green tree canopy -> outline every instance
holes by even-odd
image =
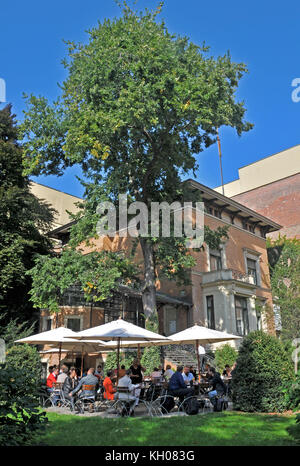
[[[53,212],[48,205],[39,201],[30,191],[28,178],[22,174],[22,147],[17,140],[17,129],[11,109],[11,105],[7,105],[0,113],[0,312],[5,314],[8,320],[18,317],[25,320],[32,317],[32,307],[28,301],[28,294],[31,284],[30,280],[26,275],[26,271],[32,267],[34,258],[37,253],[46,254],[49,250],[51,244],[45,233],[53,219]]]
[[[90,177],[94,183],[103,185],[111,200],[116,200],[120,193],[127,194],[131,200],[144,202],[149,207],[151,202],[188,200],[187,185],[181,182],[184,175],[197,169],[197,154],[214,143],[218,127],[225,125],[236,129],[239,136],[253,126],[244,119],[245,110],[244,103],[236,100],[235,94],[239,81],[247,70],[245,64],[232,62],[229,53],[216,59],[208,54],[208,47],[195,45],[186,37],[182,37],[169,33],[164,22],[159,22],[157,17],[162,5],[155,11],[133,12],[124,1],[123,15],[119,18],[104,21],[88,32],[90,38],[86,44],[67,43],[69,53],[63,62],[68,74],[61,86],[61,97],[51,105],[45,97],[28,96],[28,106],[21,132],[26,141],[24,155],[24,168],[26,174],[62,174],[66,167],[79,163],[86,176]],[[155,288],[155,238],[147,238],[140,236],[139,240],[144,260],[144,283],[142,289],[144,311],[147,317],[156,309]],[[183,268],[189,268],[191,264],[184,242],[174,238],[173,246],[177,253],[178,271],[180,276]],[[161,250],[166,242],[161,241]],[[168,241],[165,248],[171,248]]]

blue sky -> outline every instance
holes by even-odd
[[[231,128],[222,128],[220,132],[223,160],[224,183],[238,178],[238,168],[242,166],[300,143],[299,119],[300,113],[300,104],[292,101],[292,80],[300,76],[300,57],[299,34],[300,1],[281,2],[272,0],[245,2],[234,0],[225,2],[220,0],[212,2],[197,0],[166,0],[161,16],[165,21],[170,32],[188,36],[194,43],[201,44],[204,40],[211,48],[211,53],[216,56],[225,54],[229,49],[234,61],[246,63],[250,72],[242,79],[237,95],[240,100],[244,100],[247,108],[247,119],[255,125],[254,129],[239,138]],[[113,0],[52,0],[51,2],[12,0],[1,4],[0,11],[0,78],[5,79],[7,102],[11,102],[18,119],[22,121],[25,104],[21,93],[42,95],[53,101],[59,93],[58,83],[66,77],[61,61],[67,53],[62,39],[86,42],[87,36],[86,31],[104,19],[120,15],[120,10]],[[219,162],[217,144],[199,155],[199,169],[196,180],[212,188],[220,184]],[[75,177],[80,171],[74,166],[62,177],[41,177],[34,179],[46,185],[79,196],[84,192]],[[146,6],[151,8],[158,4],[158,0],[139,0],[137,6],[140,10]]]

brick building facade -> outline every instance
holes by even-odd
[[[222,246],[220,251],[211,251],[205,243],[201,251],[195,254],[196,264],[190,272],[191,286],[178,286],[173,280],[157,280],[157,303],[159,322],[159,332],[168,335],[178,332],[196,323],[218,330],[243,336],[250,331],[261,328],[270,333],[275,333],[272,299],[266,245],[266,234],[280,230],[281,225],[250,209],[232,199],[228,198],[193,180],[189,180],[195,190],[199,190],[205,207],[204,223],[213,229],[227,225],[229,238]],[[77,331],[103,324],[120,316],[138,325],[143,325],[141,292],[123,287],[114,290],[111,298],[92,307],[85,303],[79,291],[72,290],[68,293],[60,314],[52,317],[47,310],[41,310],[40,331],[63,325]],[[123,250],[129,252],[131,247],[131,237],[121,238],[117,236],[112,238],[96,239],[92,241],[98,250],[107,249],[114,251]],[[50,235],[55,239],[67,244],[70,224],[57,227]],[[105,354],[85,357],[85,365],[95,364],[101,361]],[[58,354],[43,354],[43,360],[45,364],[57,362]],[[142,258],[141,250],[137,249],[137,262]],[[72,355],[66,354],[65,361],[70,362]],[[87,247],[84,252],[89,253]]]
[[[239,179],[224,185],[224,191],[227,196],[273,220],[283,226],[279,231],[267,234],[273,239],[278,237],[279,232],[281,236],[285,235],[289,238],[300,238],[300,145],[299,145],[262,159],[239,169]],[[222,186],[214,189],[218,192],[222,192]]]

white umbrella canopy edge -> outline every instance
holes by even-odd
[[[201,326],[195,323],[195,325],[175,334],[171,336],[173,344],[195,344],[195,347],[198,365],[199,377],[200,382],[200,358],[199,351],[200,343],[205,344],[216,343],[224,341],[228,341],[237,339],[241,339],[242,337],[224,332],[218,331]]]
[[[151,331],[138,326],[126,321],[122,319],[118,319],[111,322],[95,327],[78,332],[73,338],[80,340],[81,339],[87,340],[96,339],[110,341],[122,339],[135,341],[158,340],[169,341],[168,338]]]
[[[74,337],[77,333],[66,327],[58,327],[58,328],[36,334],[15,341],[15,343],[23,343],[37,345],[50,345],[52,344],[59,345],[59,365],[61,360],[61,351],[62,343],[66,338]]]
[[[138,326],[137,326],[120,318],[111,322],[79,332],[75,338],[79,340],[81,339],[88,340],[93,340],[97,339],[102,340],[117,340],[117,381],[119,377],[120,344],[122,340],[130,340],[134,341],[138,340],[142,341],[149,340],[169,340],[163,336]]]
[[[64,327],[58,327],[58,328],[32,335],[15,341],[15,343],[39,344],[46,344],[59,343],[65,341],[65,338],[72,338],[77,335],[77,333],[68,328]]]

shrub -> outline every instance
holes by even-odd
[[[137,353],[134,351],[128,351],[124,353],[120,353],[120,358],[119,363],[120,367],[124,364],[126,369],[129,369],[132,364],[133,360],[137,357]],[[105,373],[110,370],[113,370],[117,368],[117,351],[113,351],[108,354],[104,367]]]
[[[107,371],[113,370],[117,368],[117,352],[115,351],[111,351],[113,352],[108,353],[104,366],[105,376]]]
[[[232,367],[237,358],[237,352],[231,345],[227,344],[224,345],[216,349],[215,354],[215,359],[216,369],[221,373],[224,369],[226,364],[227,364],[231,367]]]
[[[161,363],[160,348],[157,346],[152,346],[154,347],[145,348],[143,355],[141,359],[141,365],[146,369],[145,374],[149,375],[150,374],[152,373],[154,368],[159,366]]]
[[[281,341],[276,338],[261,331],[255,331],[246,336],[243,341],[239,350],[237,361],[237,366],[233,376],[232,383],[233,398],[234,408],[242,411],[255,412],[280,412],[284,410],[288,407],[286,397],[283,391],[283,385],[294,379],[293,368],[293,363]]]
[[[19,345],[13,346],[7,351],[6,358],[6,367],[9,367],[22,370],[23,372],[27,372],[35,383],[38,388],[40,387],[41,383],[42,370],[42,366],[39,353],[35,347],[25,344],[21,344]]]
[[[28,445],[32,443],[36,433],[41,430],[47,421],[44,413],[39,412],[39,395],[36,381],[32,377],[30,371],[8,367],[7,364],[0,367],[0,445],[5,446]]]
[[[287,429],[290,435],[292,435],[296,441],[296,442],[300,444],[300,413],[298,413],[296,417],[296,425],[294,426],[292,426]]]
[[[287,407],[291,409],[299,409],[300,407],[300,372],[299,370],[294,380],[293,379],[286,382],[285,387],[284,385],[283,392],[285,393],[286,397]]]

